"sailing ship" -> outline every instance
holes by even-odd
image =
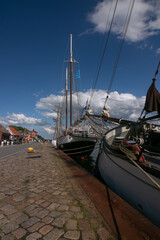
[[[68,155],[74,158],[78,156],[81,157],[85,156],[89,156],[93,150],[96,142],[97,137],[96,136],[89,126],[88,125],[86,129],[81,129],[77,126],[85,119],[83,118],[82,118],[74,123],[73,125],[72,122],[72,86],[74,75],[74,63],[77,62],[73,59],[72,42],[72,34],[70,34],[70,55],[69,68],[69,72],[67,67],[66,72],[66,122],[66,130],[61,134],[60,135],[58,130],[57,145],[58,147]],[[68,130],[68,77],[70,74],[70,127]],[[56,115],[60,116],[60,109],[59,108],[59,113]],[[58,117],[59,119],[59,120],[56,121],[60,123],[60,122],[60,117]],[[60,127],[57,128],[60,129]]]
[[[155,76],[151,85],[147,93],[145,105],[141,115],[137,122],[127,123],[127,124],[118,126],[107,131],[102,139],[100,152],[97,161],[97,167],[100,174],[106,185],[109,187],[130,204],[159,227],[160,227],[160,154],[160,124],[158,125],[157,121],[160,122],[160,94],[155,86],[156,77],[160,63],[159,64]],[[158,112],[158,115],[146,117],[147,113]],[[142,116],[145,111],[145,115],[143,118]]]

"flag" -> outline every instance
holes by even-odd
[[[86,106],[82,109],[81,118],[83,117],[83,114],[87,108],[87,106]]]
[[[76,78],[80,78],[80,70],[78,70],[76,76]]]

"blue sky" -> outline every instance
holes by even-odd
[[[69,34],[73,33],[73,48],[74,58],[77,60],[76,69],[80,68],[80,79],[76,79],[79,91],[80,105],[84,106],[87,99],[90,99],[91,93],[91,89],[94,85],[96,77],[96,73],[104,45],[103,39],[106,38],[113,11],[115,5],[115,1],[105,0],[100,1],[92,0],[83,1],[67,0],[57,0],[53,1],[47,0],[9,0],[0,0],[0,69],[1,91],[0,123],[4,125],[12,124],[24,126],[28,128],[37,130],[39,134],[47,138],[51,138],[54,131],[52,118],[57,116],[54,110],[56,105],[63,102],[62,90],[65,84],[65,71],[66,61],[69,55]],[[110,94],[110,100],[108,100],[107,105],[112,116],[123,117],[131,119],[136,119],[141,111],[145,100],[145,95],[153,77],[160,58],[160,5],[159,1],[153,0],[148,1],[142,0],[136,0],[134,6],[129,26]],[[119,49],[121,38],[121,30],[124,25],[124,19],[127,13],[129,0],[120,0],[117,7],[115,17],[112,28],[100,74],[96,86],[96,90],[93,96],[92,107],[95,112],[100,112],[104,104],[104,101],[111,77],[116,57]],[[160,90],[160,79],[158,75],[156,85]],[[74,96],[74,110],[77,103],[76,96]]]

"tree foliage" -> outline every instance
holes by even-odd
[[[31,131],[26,128],[24,128],[20,126],[10,125],[12,127],[17,131],[22,131],[24,133],[31,132],[33,131]],[[44,141],[45,139],[41,136],[37,134],[37,136],[36,134],[37,138]],[[37,133],[36,130],[35,132]]]

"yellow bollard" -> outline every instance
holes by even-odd
[[[32,147],[28,148],[28,153],[34,152],[34,148],[30,148]]]

